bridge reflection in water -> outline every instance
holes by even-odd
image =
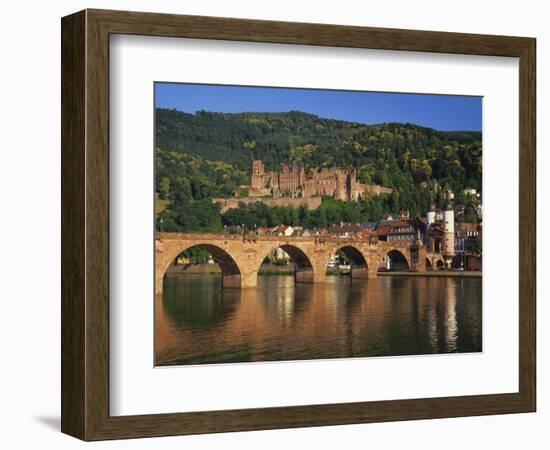
[[[163,294],[156,295],[156,365],[200,364],[257,361],[290,360],[464,352],[481,352],[481,278],[421,277],[380,277],[375,279],[350,281],[348,277],[327,277],[326,283],[295,283],[292,276],[259,276],[257,289],[223,289],[217,275],[166,276]]]

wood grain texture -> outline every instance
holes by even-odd
[[[520,57],[530,38],[456,33],[365,27],[255,20],[133,12],[94,10],[88,10],[89,16],[101,21],[113,33],[118,33],[139,35],[177,37],[306,45],[411,51]]]
[[[87,267],[86,280],[86,372],[86,440],[108,420],[109,358],[109,164],[109,33],[101,27],[102,23],[87,12],[86,67],[86,195],[86,263]]]
[[[113,11],[87,10],[62,19],[62,243],[62,431],[85,440],[111,439],[359,423],[535,411],[536,402],[535,287],[535,168],[535,39],[528,38],[294,23]],[[453,397],[203,412],[113,417],[109,415],[109,38],[112,33],[341,47],[520,57],[520,205],[522,242],[519,265],[520,285],[519,289],[520,315],[519,392],[489,395]]]
[[[62,362],[61,372],[62,394],[61,431],[80,437],[84,435],[85,427],[84,418],[85,402],[84,395],[85,389],[84,382],[86,374],[84,357],[85,349],[85,313],[84,309],[85,295],[85,250],[84,246],[85,226],[85,178],[84,174],[85,142],[85,12],[80,12],[62,19],[62,119],[61,140],[62,144],[61,179],[62,202],[61,206],[62,254],[61,262],[62,266],[61,344]]]
[[[531,405],[534,411],[536,407],[536,42],[533,38],[526,47],[520,58],[520,96],[519,115],[520,121],[519,140],[519,217],[521,218],[519,228],[520,243],[519,258],[519,346],[520,392]]]

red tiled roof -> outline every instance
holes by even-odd
[[[391,230],[391,226],[381,226],[377,228],[375,232],[376,235],[385,235],[389,234],[390,230]]]
[[[289,226],[284,225],[276,227],[274,231],[277,232],[283,232],[289,229],[291,227]]]
[[[478,224],[462,222],[458,222],[455,224],[455,228],[458,230],[477,231],[478,231]]]
[[[407,220],[399,220],[391,224],[392,229],[393,228],[408,227],[412,226],[412,224]]]

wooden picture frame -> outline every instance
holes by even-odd
[[[535,39],[531,38],[343,26],[98,10],[86,10],[62,18],[62,419],[62,432],[86,440],[129,438],[376,422],[526,412],[535,411],[536,403],[536,291],[536,208]],[[519,207],[521,244],[519,255],[519,391],[515,393],[281,407],[253,409],[126,416],[109,416],[109,35],[118,33],[140,35],[392,50],[477,55],[518,57],[520,74],[519,131],[519,166],[520,170]]]

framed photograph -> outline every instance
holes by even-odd
[[[62,431],[83,441],[526,412],[536,411],[535,210],[535,39],[527,38],[97,10],[87,10],[62,18]]]

